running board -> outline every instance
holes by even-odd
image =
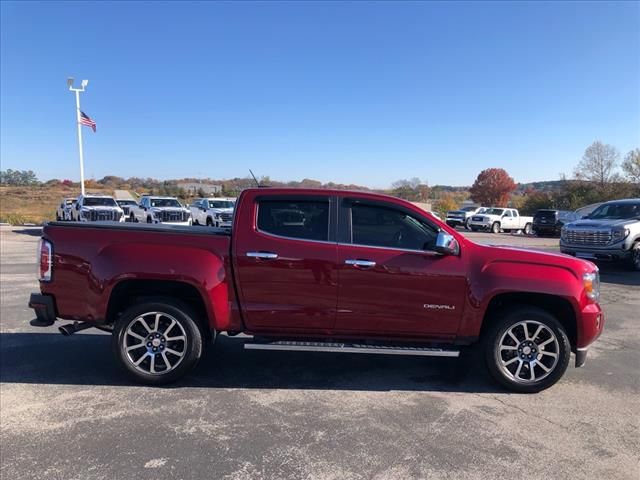
[[[243,348],[254,350],[272,350],[295,351],[346,353],[380,354],[395,355],[424,356],[447,357],[458,357],[460,352],[457,350],[447,350],[439,348],[394,346],[347,343],[312,342],[294,341],[276,341],[267,343],[245,343]]]

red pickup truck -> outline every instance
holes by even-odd
[[[480,342],[490,374],[505,387],[520,392],[537,392],[554,384],[565,372],[573,350],[578,368],[585,362],[588,346],[602,333],[604,317],[599,304],[599,275],[595,264],[565,255],[480,245],[469,240],[430,214],[403,200],[382,195],[358,192],[269,188],[244,190],[238,199],[232,229],[133,224],[86,224],[52,223],[45,226],[40,246],[40,293],[31,295],[29,306],[35,310],[34,326],[51,326],[57,318],[75,321],[59,328],[65,334],[92,327],[112,332],[113,351],[118,362],[139,381],[153,385],[175,381],[194,367],[206,345],[221,335],[249,334],[243,341],[246,349],[290,350],[457,357],[463,348]]]

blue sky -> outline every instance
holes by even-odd
[[[586,147],[596,139],[615,145],[623,154],[640,144],[640,2],[494,3],[365,3],[274,3],[104,2],[100,3],[2,2],[1,31],[0,159],[3,168],[33,169],[42,178],[79,178],[73,95],[65,89],[67,75],[90,80],[81,108],[98,122],[97,134],[84,128],[86,176],[150,176],[158,178],[246,176],[248,170],[282,180],[308,178],[383,187],[400,178],[419,177],[433,184],[469,185],[482,168],[503,167],[519,182],[554,179],[562,172],[571,173]]]

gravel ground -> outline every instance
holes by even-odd
[[[640,275],[612,267],[603,268],[602,302],[608,318],[605,333],[592,349],[585,368],[570,368],[561,383],[537,395],[515,395],[496,388],[479,366],[461,360],[244,351],[237,339],[221,337],[193,374],[173,388],[150,388],[133,385],[113,366],[108,334],[86,331],[65,339],[53,327],[37,329],[27,325],[33,314],[26,306],[29,293],[37,290],[35,256],[38,229],[0,227],[1,244],[0,269],[0,477],[4,479],[212,479],[285,478],[341,479],[434,478],[476,479],[551,478],[638,479],[640,450],[640,376],[638,312],[640,308]],[[484,243],[510,244],[541,249],[557,249],[557,240],[507,235],[471,234],[471,238]]]

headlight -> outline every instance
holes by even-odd
[[[598,301],[600,294],[600,282],[599,273],[596,269],[596,271],[589,273],[585,273],[583,276],[583,283],[586,295],[591,301],[596,302]]]
[[[561,229],[561,238],[562,240],[566,240],[567,234],[567,229],[564,225]]]
[[[624,239],[629,235],[630,231],[628,228],[623,228],[619,227],[612,230],[612,238],[614,242],[616,242]]]

